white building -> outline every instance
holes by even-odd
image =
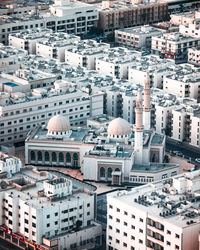
[[[110,48],[110,45],[105,43],[99,43],[94,40],[84,40],[77,43],[75,43],[72,48],[68,49],[68,47],[65,51],[65,62],[73,66],[77,67],[81,67],[86,68],[90,70],[92,70],[96,69],[96,58],[103,55],[106,52],[104,51]]]
[[[14,71],[6,71],[1,73],[1,79],[0,77],[1,82],[0,87],[1,85],[1,91],[12,93],[19,92],[26,92],[30,93],[32,89],[33,90],[37,88],[47,88],[52,87],[57,78],[55,74],[48,73],[41,70],[26,68],[21,68],[23,69],[18,69]]]
[[[148,25],[144,25],[144,26],[135,27],[122,29],[115,30],[115,42],[116,42],[121,45],[124,45],[130,47],[141,49],[146,49],[151,48],[151,40],[152,36],[156,36],[161,34],[164,32]]]
[[[152,45],[151,50],[152,48],[152,53],[155,54],[159,55],[163,57],[175,60],[177,62],[187,62],[187,52],[188,48],[195,47],[197,47],[200,43],[200,38],[198,37],[193,37],[184,35],[180,33],[176,32],[177,33],[166,33],[160,36],[154,37],[152,37]]]
[[[193,48],[189,48],[188,51],[188,63],[195,64],[193,65],[200,66],[200,49],[199,47],[195,47]]]
[[[38,29],[33,29],[24,31],[14,34],[9,35],[9,45],[19,49],[23,49],[28,51],[29,54],[36,54],[36,43],[38,40],[42,40],[46,38],[44,37],[50,36],[51,33],[52,35],[52,30],[43,28],[36,28]]]
[[[189,25],[180,24],[179,27],[179,32],[187,36],[189,36],[199,38],[200,36],[200,24],[199,19],[197,22],[196,20],[192,23],[187,24]]]
[[[186,250],[190,249],[197,250],[199,249],[199,234],[200,222],[199,213],[200,197],[199,193],[200,181],[200,171],[195,171],[191,173],[187,173],[135,188],[130,191],[117,191],[107,195],[107,250],[120,249],[142,250],[149,249],[155,249],[166,250],[177,249]]]
[[[5,231],[3,236],[14,242],[13,238],[18,239],[30,246],[45,249],[52,249],[52,246],[57,249],[71,249],[77,247],[90,249],[101,245],[101,238],[102,230],[100,225],[94,222],[95,218],[95,197],[91,186],[71,180],[64,176],[60,177],[50,172],[38,172],[37,170],[28,168],[23,170],[20,174],[16,174],[10,179],[4,179],[4,185],[1,186],[0,193],[0,200],[4,207],[0,212],[6,216],[1,216],[0,223],[4,226],[0,229]],[[8,230],[12,232],[9,235]]]
[[[91,95],[88,94],[76,89],[67,82],[65,82],[65,87],[55,84],[55,87],[48,90],[42,88],[34,89],[31,93],[26,95],[23,93],[7,93],[1,92],[1,96],[0,113],[0,143],[13,143],[21,141],[25,139],[28,132],[39,124],[45,124],[53,115],[60,114],[64,115],[70,120],[70,124],[75,126],[86,124],[87,117],[103,114],[103,93],[101,92]]]
[[[65,50],[73,47],[74,42],[76,42],[80,41],[80,37],[76,36],[72,34],[68,34],[61,32],[57,33],[53,33],[46,36],[46,39],[40,39],[40,40],[36,42],[36,54],[43,57],[51,59],[56,59],[60,61],[60,62],[64,62],[65,60]]]
[[[1,46],[0,44],[0,72],[2,72],[6,70],[15,70],[19,68],[20,64],[22,62],[22,58],[28,53],[25,50],[21,49],[16,49],[15,47],[7,46]]]
[[[8,155],[1,152],[0,153],[0,173],[7,173],[8,178],[9,177],[16,173],[20,172],[20,170],[22,167],[22,163],[20,159],[16,157],[14,157],[8,156]]]
[[[134,65],[130,66],[128,72],[128,80],[134,84],[140,84],[142,87],[145,80],[147,71],[149,72],[150,80],[150,86],[156,88],[161,88],[162,90],[163,84],[163,76],[171,71],[168,67],[169,65],[173,65],[174,61],[166,59],[162,59],[157,56],[153,55],[148,55],[150,56],[141,57],[140,60],[137,60]]]
[[[100,57],[96,59],[96,69],[99,73],[121,79],[127,79],[128,77],[128,67],[134,64],[137,57],[141,55],[139,52],[129,50],[125,48],[121,48],[119,47],[117,48],[113,48],[107,51],[104,56]]]
[[[1,16],[0,25],[0,32],[1,34],[0,39],[0,43],[8,44],[8,36],[13,33],[17,33],[22,31],[26,31],[27,29],[44,28],[52,29],[55,32],[65,32],[71,34],[76,34],[80,35],[88,32],[92,27],[96,26],[98,18],[98,12],[96,6],[80,2],[71,2],[68,0],[55,0],[55,4],[51,5],[49,11],[39,11],[39,13],[24,16],[20,16],[16,19],[15,17],[5,15]]]
[[[176,72],[176,69],[163,77],[163,90],[168,93],[176,95],[178,97],[186,98],[186,97],[199,100],[200,77],[200,73],[199,73],[197,68],[193,67],[192,69],[192,65],[190,65],[184,64],[184,65],[180,67],[178,72]]]

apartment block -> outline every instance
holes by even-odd
[[[50,59],[56,59],[60,61],[60,62],[64,62],[65,60],[65,50],[71,48],[75,42],[79,42],[81,38],[72,34],[68,34],[61,32],[62,33],[57,33],[49,34],[48,37],[46,35],[46,39],[40,39],[40,40],[36,42],[36,54],[43,57]]]
[[[72,47],[65,50],[65,62],[71,65],[72,66],[85,68],[89,70],[95,70],[96,68],[96,59],[104,54],[110,47],[110,45],[105,43],[99,43],[94,40],[84,40],[77,43],[74,43]]]
[[[101,74],[112,76],[112,77],[120,79],[127,79],[128,77],[128,67],[134,64],[137,57],[140,57],[141,54],[138,52],[129,50],[125,48],[121,48],[119,47],[117,48],[113,48],[109,50],[108,51],[105,55],[96,59],[96,70]]]
[[[135,48],[140,49],[150,49],[151,47],[151,42],[152,36],[156,36],[162,34],[163,32],[153,27],[148,25],[143,25],[145,26],[134,27],[116,30],[115,31],[115,42],[116,42],[120,45],[124,45],[126,46]]]
[[[138,187],[136,187],[130,191],[117,191],[107,195],[107,250],[120,249],[129,249],[133,250],[152,249],[166,250],[177,249],[186,250],[190,249],[199,250],[199,229],[200,225],[199,216],[199,206],[200,198],[199,193],[200,175],[200,171],[196,171],[191,173],[186,173],[165,179]]]
[[[18,16],[18,18],[11,16],[7,16],[5,15],[1,16],[0,27],[0,42],[4,44],[8,44],[8,36],[11,34],[20,32],[29,29],[46,28],[51,29],[55,32],[65,32],[69,34],[75,34],[80,35],[85,33],[89,31],[92,27],[96,26],[98,18],[98,12],[96,6],[80,2],[71,2],[67,0],[55,0],[54,4],[50,6],[49,10],[39,11],[37,13],[29,14],[25,16]]]
[[[59,176],[53,173],[43,171],[42,173],[29,168],[30,169],[23,169],[20,174],[16,174],[8,180],[6,177],[4,180],[5,185],[0,189],[0,198],[3,208],[1,211],[2,216],[0,221],[1,225],[1,237],[5,237],[7,240],[12,241],[16,244],[18,243],[22,247],[26,246],[48,250],[49,249],[60,249],[63,247],[66,249],[71,249],[75,247],[84,247],[89,249],[101,246],[101,238],[102,230],[100,225],[95,222],[95,215],[94,211],[95,203],[95,196],[91,187],[81,183],[78,185],[75,181],[68,179],[65,175]]]
[[[23,49],[28,51],[28,54],[36,54],[36,43],[38,40],[42,40],[46,38],[44,37],[50,36],[50,35],[52,32],[52,30],[48,29],[36,28],[38,29],[33,29],[24,31],[14,34],[9,35],[9,45],[19,49]]]
[[[11,93],[1,92],[1,97],[0,115],[1,119],[0,126],[0,141],[2,144],[7,143],[16,143],[25,140],[27,134],[30,130],[35,128],[39,124],[46,124],[50,117],[57,114],[61,114],[67,117],[70,121],[70,125],[81,125],[86,124],[87,117],[103,114],[103,93],[101,92],[91,95],[83,92],[72,87],[68,82],[62,83],[57,82],[54,87],[47,90],[40,88],[33,90],[30,94],[18,93]]]
[[[1,46],[0,44],[0,72],[2,72],[6,70],[14,70],[19,68],[21,63],[22,59],[27,53],[25,50],[21,49],[16,49],[15,47],[7,46]]]
[[[128,2],[120,1],[103,1],[99,9],[99,14],[98,27],[102,29],[105,32],[111,32],[117,29],[122,28],[126,28],[131,27],[137,25],[143,25],[155,22],[163,21],[167,19],[168,11],[168,7],[167,3],[161,2],[163,3],[155,3],[140,1],[132,1]]]
[[[195,47],[197,47],[200,43],[200,38],[196,37],[186,36],[182,34],[177,32],[178,33],[167,33],[160,36],[154,37],[152,37],[152,53],[158,55],[163,58],[163,57],[175,60],[176,63],[185,62],[187,62],[187,56],[188,48]]]

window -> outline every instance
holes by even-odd
[[[135,229],[135,226],[133,225],[132,224],[131,229]]]
[[[135,215],[132,215],[132,218],[135,219]]]
[[[123,246],[126,247],[127,247],[127,243],[123,242]]]
[[[127,226],[128,225],[127,222],[124,222],[124,225]]]
[[[88,202],[87,207],[90,207],[90,203],[89,204]]]
[[[58,216],[58,212],[57,213],[56,211],[55,216]]]
[[[121,209],[117,208],[117,212],[120,212],[120,210]]]
[[[125,211],[124,210],[124,215],[128,215],[129,214]]]
[[[118,229],[116,229],[116,233],[120,233],[120,230]]]
[[[113,226],[109,225],[109,229],[113,230],[112,229],[112,227]]]
[[[114,207],[111,205],[109,205],[109,208],[112,209]]]
[[[179,249],[179,246],[177,245],[175,245],[175,249]]]
[[[167,234],[171,235],[171,231],[167,230]]]
[[[141,229],[138,230],[140,231],[138,232],[143,233],[143,230]]]
[[[125,232],[122,234],[126,237],[127,237],[127,233]]]
[[[27,224],[28,224],[28,220],[26,219],[23,221]]]
[[[142,244],[143,244],[143,240],[139,239],[139,243]]]
[[[179,238],[181,237],[177,234],[175,234],[176,239],[177,238]]]
[[[110,214],[109,217],[109,219],[112,219],[113,218]]]
[[[58,221],[55,221],[55,225],[59,224],[58,223]]]
[[[109,235],[108,239],[109,237],[109,240],[112,240],[112,236]]]
[[[143,222],[143,220],[144,219],[140,218],[140,222]]]
[[[120,223],[120,219],[116,218],[116,222]]]
[[[120,242],[120,240],[116,239],[116,243],[119,244]]]
[[[170,246],[172,244],[168,241],[167,240],[167,245]]]
[[[135,240],[135,236],[131,236],[131,240]]]
[[[50,223],[49,224],[48,222],[47,227],[50,227]]]
[[[46,218],[50,218],[50,215],[47,215]]]
[[[88,217],[90,214],[90,212],[87,212]]]
[[[36,227],[36,224],[34,223],[32,223],[32,227]]]

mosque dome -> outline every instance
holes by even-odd
[[[48,132],[66,132],[70,130],[70,125],[68,119],[61,115],[56,115],[52,117],[49,121],[47,126]]]
[[[131,128],[129,123],[125,120],[121,118],[117,118],[113,120],[112,120],[109,125],[107,131],[109,136],[126,136],[130,134],[131,132]]]

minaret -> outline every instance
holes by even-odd
[[[151,112],[150,95],[150,85],[149,72],[146,73],[146,78],[144,84],[144,98],[143,115],[143,119],[144,129],[146,130],[150,130],[151,126]]]
[[[135,143],[134,147],[135,159],[135,164],[142,164],[143,162],[143,128],[144,130],[143,121],[143,109],[142,100],[141,89],[138,90],[138,95],[136,101],[136,106],[135,110],[136,116],[136,123],[134,128],[135,132]]]

